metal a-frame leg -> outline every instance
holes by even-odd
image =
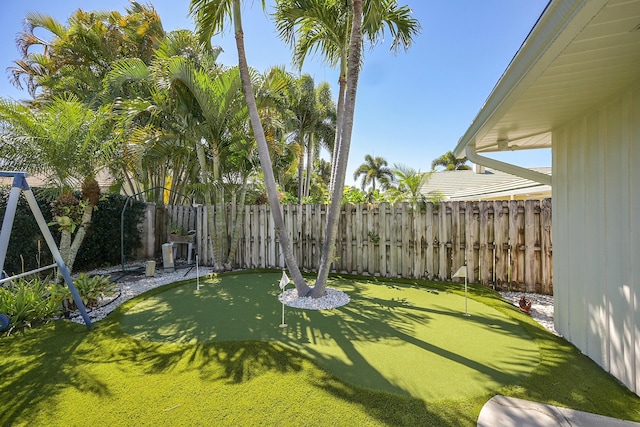
[[[42,234],[67,285],[87,327],[91,328],[92,324],[85,307],[74,284],[69,271],[63,259],[44,218],[33,193],[26,181],[27,172],[8,172],[0,171],[0,177],[12,177],[14,178],[0,234],[0,272],[3,270],[10,236],[20,193],[24,194]]]

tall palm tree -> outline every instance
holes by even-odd
[[[363,36],[373,46],[379,42],[388,28],[392,38],[391,48],[396,50],[401,46],[407,50],[412,41],[412,37],[419,32],[420,26],[417,20],[411,17],[411,10],[406,6],[398,7],[397,0],[373,0],[365,2],[358,0],[350,2],[318,0],[276,0],[276,24],[281,38],[294,47],[294,60],[300,67],[308,54],[318,50],[331,66],[339,66],[339,92],[337,106],[337,130],[334,145],[332,164],[332,177],[330,185],[331,205],[327,219],[327,227],[316,284],[312,295],[319,296],[325,293],[325,288],[335,244],[335,237],[346,172],[346,168],[353,125],[353,113],[362,52]]]
[[[365,162],[358,167],[354,173],[353,178],[357,181],[361,176],[362,178],[361,187],[363,191],[368,185],[372,185],[372,191],[375,192],[376,188],[376,182],[384,183],[389,181],[394,177],[391,169],[387,167],[388,163],[383,157],[374,157],[368,154],[365,157]]]
[[[296,144],[300,147],[298,163],[298,201],[302,204],[302,198],[309,195],[313,163],[322,145],[330,150],[333,144],[335,136],[335,105],[332,100],[330,85],[324,81],[316,87],[313,77],[308,74],[304,74],[298,78],[291,78],[288,93],[290,124]]]
[[[103,108],[93,111],[77,98],[70,96],[64,98],[55,98],[37,110],[21,104],[0,99],[0,120],[3,124],[0,139],[0,157],[5,168],[23,171],[45,177],[48,186],[57,189],[58,195],[52,209],[61,232],[60,253],[67,267],[72,271],[76,256],[91,222],[93,211],[99,200],[100,191],[95,178],[110,156],[113,146],[109,108]],[[83,200],[78,201],[71,192],[82,188]]]
[[[257,144],[258,151],[266,186],[271,211],[277,233],[287,266],[293,279],[299,295],[303,296],[308,294],[310,290],[303,277],[293,253],[289,237],[285,228],[269,152],[269,149],[257,106],[245,52],[240,0],[191,0],[190,9],[190,14],[195,17],[198,37],[203,44],[209,44],[213,35],[223,30],[229,20],[233,25],[239,61],[239,68],[243,91],[249,114],[251,125]],[[262,5],[265,9],[265,1],[263,0]]]
[[[333,150],[333,145],[335,141],[336,127],[336,107],[332,97],[330,85],[326,82],[321,82],[315,90],[315,98],[316,104],[313,125],[308,136],[309,140],[307,143],[306,177],[303,194],[305,196],[309,196],[314,163],[319,160],[320,147],[327,149],[331,153]]]
[[[327,216],[327,229],[322,249],[316,284],[311,295],[315,297],[326,295],[326,283],[335,250],[335,243],[342,200],[353,125],[356,97],[360,70],[363,41],[362,33],[362,0],[353,0],[353,19],[351,28],[346,89],[344,104],[344,110],[342,114],[341,127],[336,131],[341,134],[334,149],[337,153],[334,169],[335,173],[330,186],[330,204]]]
[[[316,51],[321,54],[328,65],[339,69],[339,90],[337,106],[336,128],[341,129],[345,103],[350,39],[353,14],[349,2],[318,0],[276,0],[276,11],[274,15],[280,37],[294,48],[293,61],[301,68],[307,57]],[[373,47],[383,38],[386,27],[392,35],[391,50],[396,51],[402,46],[406,51],[410,46],[413,38],[420,30],[419,22],[411,16],[411,9],[407,6],[397,6],[397,0],[376,0],[364,2],[362,30],[363,35]],[[337,132],[332,159],[332,175],[334,175],[337,167],[336,158],[342,132]]]
[[[466,164],[467,158],[465,157],[461,159],[456,158],[452,151],[449,151],[441,156],[433,160],[431,165],[431,169],[434,170],[439,166],[444,167],[446,171],[461,170],[470,170],[471,168]]]

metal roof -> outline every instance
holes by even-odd
[[[443,171],[433,173],[430,178],[421,189],[421,193],[426,195],[433,194],[441,194],[447,200],[477,200],[523,198],[543,199],[551,197],[551,187],[546,185],[497,170],[486,169],[482,172],[476,172],[472,170]],[[536,171],[549,175],[551,174],[551,167],[532,168]]]
[[[463,157],[467,146],[473,146],[477,152],[488,152],[551,147],[551,131],[577,117],[618,93],[640,78],[640,0],[552,0],[546,8],[469,128],[460,140],[454,151],[457,156]]]

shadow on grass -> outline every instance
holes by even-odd
[[[91,364],[114,365],[114,370],[133,369],[119,374],[197,372],[204,380],[232,385],[249,382],[268,372],[285,373],[301,372],[308,358],[292,348],[305,348],[309,358],[324,368],[317,370],[310,381],[313,386],[357,407],[386,425],[474,425],[482,404],[496,393],[617,417],[636,420],[640,418],[639,399],[564,340],[551,335],[510,305],[484,289],[470,289],[473,295],[513,319],[475,316],[471,320],[479,327],[499,334],[516,334],[523,339],[533,339],[541,349],[539,366],[528,375],[505,374],[494,366],[479,363],[472,357],[461,355],[415,335],[416,322],[431,323],[436,316],[450,316],[453,320],[461,314],[432,305],[425,307],[412,305],[411,298],[386,299],[369,296],[365,285],[346,289],[353,301],[343,308],[327,311],[286,310],[287,328],[280,328],[281,305],[276,300],[278,274],[254,273],[256,279],[242,275],[225,276],[223,281],[207,284],[198,296],[199,305],[188,298],[190,284],[183,283],[157,289],[128,303],[92,330],[69,322],[57,322],[15,337],[0,339],[6,357],[0,358],[3,381],[0,385],[0,425],[27,419],[34,407],[55,407],[58,392],[67,386],[107,399],[112,395],[107,382],[90,370]],[[507,384],[494,392],[457,400],[423,400],[410,397],[406,390],[389,381],[368,359],[363,358],[359,344],[382,339],[408,343]],[[336,367],[349,373],[357,365],[360,373],[377,391],[355,385],[332,373]],[[334,339],[343,355],[325,354],[306,345]],[[161,293],[175,292],[177,298],[167,302]],[[341,288],[349,285],[334,277],[331,285]],[[533,363],[525,356],[511,361],[517,364]],[[443,292],[450,287],[427,283]],[[156,325],[151,330],[140,325]],[[426,291],[409,285],[414,291]]]
[[[157,289],[125,305],[117,316],[123,330],[137,340],[162,343],[193,344],[236,340],[278,342],[302,352],[324,368],[355,385],[404,396],[441,399],[466,397],[475,394],[484,394],[501,386],[518,382],[534,368],[538,361],[538,352],[526,332],[513,321],[479,304],[473,316],[469,317],[448,307],[452,299],[460,303],[464,300],[448,295],[437,296],[427,290],[405,285],[389,286],[338,278],[331,279],[331,286],[344,290],[351,298],[349,305],[333,310],[306,310],[285,308],[287,328],[280,328],[282,307],[277,299],[279,275],[275,273],[255,273],[249,274],[227,274],[202,282],[198,291],[192,281]],[[464,333],[471,335],[488,334],[486,338],[496,340],[493,347]],[[424,327],[436,320],[444,323],[429,329]],[[448,326],[458,329],[449,332]]]
[[[59,396],[64,389],[72,387],[85,394],[92,394],[101,399],[111,400],[112,394],[107,382],[90,372],[98,365],[100,372],[105,372],[105,367],[112,365],[112,369],[106,370],[121,376],[139,376],[143,374],[168,374],[178,376],[183,373],[196,372],[207,382],[221,382],[231,385],[249,382],[269,372],[286,374],[308,368],[309,360],[298,352],[273,342],[235,341],[189,345],[174,345],[139,341],[121,334],[116,323],[98,324],[91,332],[83,326],[64,321],[31,331],[23,335],[2,340],[11,350],[11,356],[0,361],[3,377],[0,387],[0,425],[10,425],[29,422],[37,411],[52,411],[54,419],[60,420],[57,410]],[[459,426],[460,413],[447,413],[453,406],[427,404],[422,400],[397,396],[365,389],[345,383],[325,370],[315,368],[308,382],[311,387],[316,387],[361,410],[386,425],[424,425]],[[273,390],[273,401],[287,398],[283,390]],[[77,410],[94,410],[79,403]],[[133,415],[124,413],[123,423]],[[134,400],[138,390],[129,390]],[[268,414],[269,419],[274,420],[274,414]]]
[[[109,397],[109,390],[101,379],[90,374],[85,370],[76,368],[75,354],[90,332],[85,326],[66,321],[56,321],[32,330],[26,330],[11,337],[0,338],[2,349],[2,357],[0,357],[0,371],[2,378],[0,385],[0,424],[8,425],[43,402],[47,402],[48,406],[55,404],[56,396],[61,389],[69,386],[104,397]]]

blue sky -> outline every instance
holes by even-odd
[[[454,148],[477,114],[493,88],[544,9],[549,0],[476,0],[403,1],[399,4],[409,4],[423,29],[408,52],[390,53],[388,39],[373,50],[366,49],[358,90],[355,121],[346,184],[353,184],[352,173],[363,161],[366,154],[384,157],[390,165],[400,164],[424,171],[428,171],[432,160]],[[129,0],[24,0],[3,2],[0,18],[0,68],[5,71],[19,56],[15,43],[16,35],[22,31],[22,22],[28,11],[36,11],[51,15],[64,23],[74,10],[117,10],[123,13]],[[243,20],[248,63],[261,72],[274,65],[283,65],[292,71],[290,49],[278,39],[273,24],[263,12],[259,0],[244,1]],[[188,14],[189,0],[150,0],[141,3],[151,3],[160,15],[165,30],[195,28]],[[516,153],[493,154],[489,156],[527,167],[551,166],[551,150],[534,150]],[[313,76],[317,84],[322,81],[330,82],[337,97],[337,71],[327,67],[318,56],[310,60],[302,71]],[[234,37],[229,33],[214,37],[213,43],[225,49],[218,61],[228,65],[237,64]],[[0,78],[0,97],[18,100],[28,98],[27,93],[11,86],[6,70]],[[274,2],[267,0],[269,12]]]

